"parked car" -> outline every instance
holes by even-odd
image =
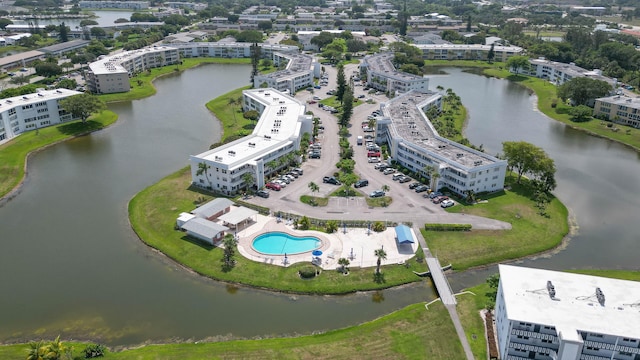
[[[368,157],[368,162],[371,163],[378,163],[380,162],[380,158],[378,157],[370,157],[369,159]]]
[[[370,157],[381,157],[381,155],[380,151],[368,151],[367,156]]]
[[[392,180],[396,181],[400,179],[405,175],[401,173],[395,173],[394,175],[393,173]]]
[[[298,178],[299,176],[299,174],[295,171],[289,171],[287,174],[287,175],[292,176],[295,178]]]
[[[259,190],[256,192],[256,196],[258,196],[264,198],[269,198],[269,192],[265,190]]]
[[[407,176],[403,176],[403,177],[399,179],[399,183],[405,183],[411,181],[411,178]]]
[[[455,205],[455,202],[453,200],[447,199],[441,202],[441,207],[443,208],[447,208]]]
[[[381,197],[385,196],[385,192],[382,190],[375,190],[371,193],[370,193],[369,197],[374,198]]]
[[[418,187],[423,184],[418,182],[414,182],[410,184],[409,185],[409,189],[413,189],[412,190]]]
[[[312,159],[319,159],[321,158],[321,154],[319,153],[314,152],[310,154],[309,153],[309,158]]]
[[[446,196],[438,196],[434,198],[433,197],[432,201],[434,204],[438,204],[445,200],[448,200],[448,197]]]
[[[391,168],[386,168],[383,172],[384,175],[388,175],[394,173],[395,171],[395,169]]]
[[[426,185],[420,185],[416,187],[415,187],[414,191],[417,193],[425,192],[425,191],[429,190],[429,187]]]
[[[273,181],[276,182],[281,182],[285,183],[285,185],[290,183],[291,181],[291,180],[283,176],[281,177],[276,180]]]
[[[300,168],[295,168],[292,170],[296,172],[300,175],[303,175],[303,170]]]
[[[341,182],[334,177],[325,176],[323,179],[323,183],[327,183],[335,185],[341,185]]]
[[[308,103],[310,104],[314,104],[317,102],[313,100],[309,100]]]
[[[272,190],[279,191],[282,189],[281,185],[273,182],[270,182],[265,185],[265,188]]]
[[[287,184],[288,184],[287,182],[282,180],[283,179],[275,179],[277,180],[273,180],[272,182],[281,186],[281,188],[286,188]]]
[[[366,186],[369,184],[368,180],[364,179],[359,179],[354,185],[355,188],[358,188]]]
[[[442,193],[435,191],[437,192],[433,192],[429,194],[429,198],[432,199],[436,197],[444,195]]]

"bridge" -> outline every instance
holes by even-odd
[[[447,309],[449,313],[466,356],[467,360],[474,360],[473,354],[456,310],[457,301],[445,276],[439,261],[436,257],[433,256],[428,248],[425,240],[418,226],[414,224],[413,226],[413,230],[423,250],[432,281],[441,300]]]

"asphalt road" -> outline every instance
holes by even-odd
[[[372,104],[364,103],[355,107],[351,122],[349,141],[354,147],[355,172],[362,178],[369,180],[369,185],[359,189],[363,196],[357,196],[348,198],[332,197],[326,207],[314,207],[301,203],[298,198],[302,195],[312,195],[308,183],[315,182],[321,190],[315,196],[327,196],[339,187],[323,183],[322,178],[333,174],[337,169],[335,165],[339,160],[339,140],[337,118],[332,114],[319,108],[316,104],[307,104],[307,109],[313,112],[315,117],[319,117],[326,130],[318,136],[322,146],[322,155],[320,159],[309,159],[300,166],[305,173],[280,191],[271,191],[268,199],[256,197],[248,200],[257,204],[269,207],[274,211],[283,211],[323,219],[385,221],[424,223],[458,223],[471,224],[478,229],[511,229],[511,224],[499,221],[465,214],[451,214],[408,188],[410,182],[402,184],[392,180],[390,175],[384,175],[374,168],[374,164],[368,163],[366,148],[356,144],[357,135],[365,135],[360,125],[373,111],[380,108],[380,103],[389,100],[383,95],[370,95],[365,93],[359,85],[355,89],[355,97],[364,93],[376,102]],[[337,68],[325,65],[325,69],[329,76],[329,84],[313,92],[301,91],[295,97],[306,102],[314,97],[327,98],[326,92],[337,87]],[[384,185],[388,185],[390,189],[388,196],[392,197],[392,203],[386,208],[370,208],[366,203],[365,199],[372,190],[379,189]],[[357,64],[347,64],[344,69],[347,77],[357,70]]]

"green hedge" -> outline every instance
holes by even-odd
[[[469,231],[473,228],[471,224],[425,224],[425,230],[430,231]]]

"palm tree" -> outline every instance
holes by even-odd
[[[379,249],[375,250],[374,255],[377,257],[376,274],[380,274],[380,268],[382,260],[386,260],[387,256],[387,254],[382,247],[381,249]]]
[[[385,184],[386,185],[383,185],[381,189],[386,193],[390,191],[390,187],[389,186]]]
[[[341,271],[343,274],[347,272],[348,272],[348,265],[350,265],[350,261],[346,258],[340,258],[338,261],[338,263],[341,267]]]
[[[65,350],[65,347],[60,340],[60,335],[53,341],[44,347],[44,358],[48,360],[57,360],[61,358]]]
[[[437,191],[438,184],[438,180],[440,176],[441,175],[437,172],[436,172],[432,174],[431,179],[432,186],[430,187],[436,191]]]
[[[198,169],[196,173],[197,176],[201,176],[203,173],[205,176],[205,177],[209,183],[209,187],[211,187],[211,182],[208,177],[208,169],[210,169],[210,166],[204,162],[200,162],[202,163],[198,163]]]
[[[311,190],[312,194],[319,191],[319,187],[316,183],[312,182],[311,181],[308,185],[309,189]]]
[[[241,178],[246,187],[247,192],[250,192],[254,183],[254,177],[252,173],[248,172],[242,174]]]
[[[33,342],[29,343],[28,355],[27,355],[26,359],[29,360],[44,360],[44,347],[42,341],[37,341],[39,342]]]
[[[234,236],[230,234],[226,234],[223,240],[224,248],[224,252],[222,261],[224,266],[222,266],[224,271],[229,271],[235,266],[235,262],[234,258],[235,254],[235,249],[237,245],[237,242]]]
[[[434,171],[434,167],[428,165],[424,167],[423,166],[422,170],[429,179],[430,181],[435,169]]]
[[[268,162],[265,165],[271,170],[270,173],[275,171],[278,165],[278,164],[276,160],[272,160]]]
[[[228,104],[229,106],[230,104],[234,119],[234,123],[237,123],[236,116],[235,106],[237,103],[235,98],[230,97],[228,100]]]

